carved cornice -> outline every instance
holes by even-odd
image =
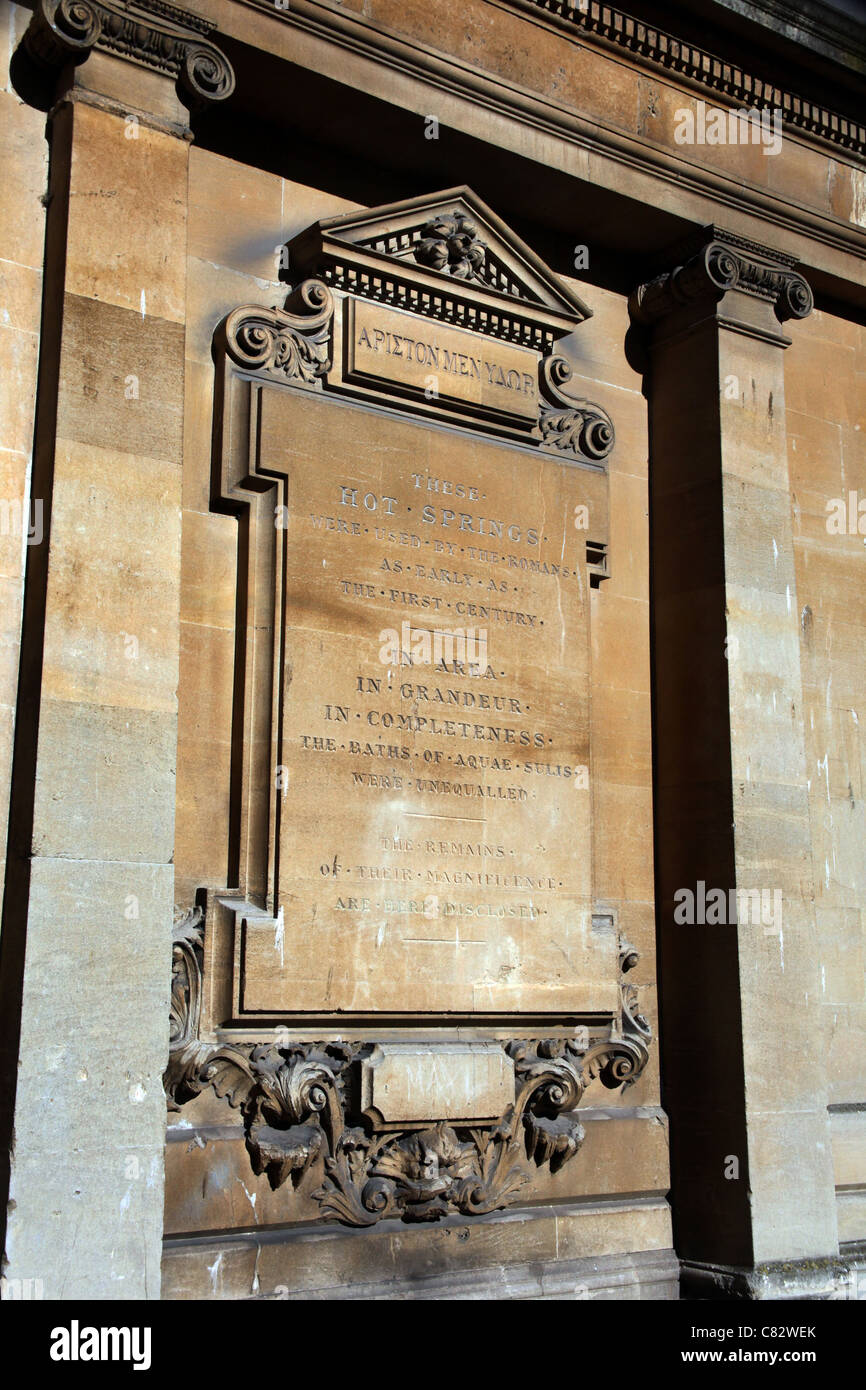
[[[114,54],[174,78],[187,105],[194,108],[229,97],[236,81],[230,63],[208,37],[216,25],[162,0],[38,0],[22,44],[31,58],[43,68],[60,69],[70,62],[81,63],[94,48]]]
[[[740,107],[762,110],[780,109],[784,126],[860,154],[866,153],[866,125],[839,114],[755,76],[741,68],[599,0],[522,0],[499,0],[510,7],[542,14],[549,19],[577,31],[591,42],[638,60],[669,75],[673,74]]]
[[[239,370],[285,384],[322,388],[334,363],[333,337],[335,298],[324,280],[307,279],[290,294],[285,309],[241,305],[226,317],[215,331],[214,344],[217,353],[223,353]],[[602,407],[584,398],[570,396],[560,388],[572,378],[572,369],[562,356],[539,357],[538,366],[539,396],[538,422],[524,440],[566,458],[602,465],[614,447],[615,435],[612,419]]]
[[[636,323],[651,325],[684,305],[701,300],[719,301],[727,291],[735,289],[772,303],[779,321],[805,318],[814,306],[812,291],[803,276],[792,269],[797,260],[714,226],[709,226],[682,248],[678,264],[671,270],[639,286],[629,299],[629,312]]]
[[[322,220],[295,236],[287,245],[288,268],[283,278],[316,277],[335,289],[546,353],[592,313],[587,306],[469,187],[457,188]]]
[[[436,271],[431,273],[446,281],[445,286],[420,282],[418,272],[426,268],[416,264],[410,274],[396,261],[390,265],[381,258],[378,266],[356,265],[345,253],[318,270],[323,282],[341,291],[508,342],[528,347],[542,353],[550,352],[556,340],[564,331],[554,332],[544,320],[546,316],[535,306],[515,299],[510,303],[501,301],[493,305],[480,303],[476,294],[477,282],[452,278],[447,273]]]
[[[255,1174],[265,1173],[274,1190],[291,1179],[295,1187],[318,1158],[323,1159],[323,1182],[313,1194],[323,1215],[353,1226],[371,1226],[388,1217],[410,1222],[431,1221],[452,1213],[480,1215],[511,1205],[530,1180],[528,1162],[555,1172],[577,1154],[586,1134],[575,1112],[589,1085],[598,1078],[609,1090],[634,1083],[647,1063],[651,1031],[623,985],[622,1031],[595,1038],[551,1040],[516,1040],[505,1045],[515,1067],[515,1100],[495,1124],[474,1126],[441,1120],[426,1128],[378,1132],[368,1117],[352,1113],[352,1068],[372,1052],[374,1043],[221,1044],[201,1042],[198,1036],[203,948],[201,911],[196,908],[175,923],[173,942],[170,1056],[164,1080],[169,1106],[175,1109],[208,1087],[242,1112],[247,1149]],[[638,955],[630,946],[621,960],[635,964]]]
[[[543,441],[548,447],[599,462],[608,456],[616,442],[613,421],[603,408],[583,398],[571,397],[559,388],[573,376],[572,370],[565,358],[557,356],[543,359],[540,365],[539,383],[543,398],[539,415],[539,427]]]

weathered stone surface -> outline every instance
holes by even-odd
[[[66,267],[66,293],[130,311],[141,318],[154,318],[182,324],[185,318],[187,192],[185,186],[177,181],[178,138],[81,103],[75,106],[75,143],[69,216],[69,244]],[[142,205],[159,208],[159,218],[148,218],[147,235],[141,235]],[[84,66],[81,77],[93,79],[94,69]],[[153,369],[158,365],[158,353],[147,356]]]
[[[137,159],[118,115],[60,104],[52,120],[52,247],[60,236],[66,260],[53,259],[46,323],[57,354],[44,360],[40,399],[50,399],[59,374],[56,417],[43,411],[37,425],[39,478],[54,487],[49,566],[33,566],[31,602],[44,604],[44,682],[27,695],[28,721],[18,753],[36,792],[32,813],[25,793],[18,803],[16,889],[6,895],[4,931],[27,946],[24,979],[3,978],[12,1026],[20,1018],[22,1057],[14,1097],[14,1152],[7,1243],[9,1277],[44,1277],[47,1297],[158,1297],[164,1110],[161,1077],[167,1053],[173,877],[183,367],[182,328],[187,147],[183,140],[143,133]],[[119,216],[107,217],[95,207],[100,189],[118,192]],[[148,314],[142,267],[158,314]]]
[[[866,486],[861,259],[866,183],[837,116],[804,106],[772,155],[762,143],[679,141],[677,127],[758,89],[737,64],[708,76],[615,11],[534,3],[366,0],[277,11],[212,0],[208,15],[245,55],[238,109],[189,121],[172,76],[103,50],[67,68],[53,101],[47,278],[43,306],[45,111],[23,106],[4,70],[32,11],[0,9],[0,152],[5,156],[0,238],[0,502],[21,508],[31,485],[53,502],[50,552],[0,526],[0,833],[6,835],[23,611],[27,660],[19,707],[13,865],[4,924],[3,1027],[22,1025],[10,1215],[9,1275],[44,1279],[48,1297],[157,1297],[171,907],[207,896],[203,1045],[266,1050],[276,1076],[314,1103],[294,1137],[259,1113],[259,1152],[283,1173],[251,1172],[248,1116],[208,1091],[173,1115],[166,1155],[167,1298],[619,1298],[676,1296],[658,1050],[627,1091],[591,1079],[579,1111],[585,1134],[539,1111],[516,1146],[564,1136],[581,1154],[559,1170],[534,1163],[516,1210],[416,1228],[391,1222],[356,1233],[324,1224],[316,1192],[328,1178],[315,1094],[289,1066],[327,1043],[378,1050],[340,1083],[351,1091],[366,1068],[368,1113],[347,1145],[409,1125],[404,1164],[412,1182],[437,1182],[436,1118],[468,1127],[503,1114],[515,1089],[502,1043],[526,1035],[556,1052],[578,1014],[619,1021],[623,998],[656,1028],[655,922],[662,921],[666,1095],[675,1112],[677,1238],[697,1297],[846,1297],[866,1223],[862,1117],[864,1070],[863,540],[856,505]],[[337,301],[332,361],[312,355],[305,381],[275,371],[261,397],[223,391],[215,325],[243,303],[278,315],[294,269],[281,250],[310,224],[439,183],[458,152],[465,172],[595,313],[565,346],[574,394],[603,402],[618,430],[604,503],[595,475],[536,445],[536,395],[518,325],[476,341],[459,316],[405,316],[391,292]],[[794,257],[825,300],[806,322],[780,327],[767,298],[739,292],[677,311],[676,329],[644,378],[624,292],[685,229],[718,221]],[[485,787],[482,813],[431,784],[455,780],[455,748],[488,740],[418,724],[399,740],[381,716],[429,719],[430,673],[378,660],[382,631],[463,626],[460,593],[489,583],[490,686],[520,709],[474,706],[466,722],[538,731],[547,746],[459,767]],[[772,922],[670,924],[670,895],[699,878],[781,894]],[[569,575],[510,573],[526,545],[508,532],[537,522],[544,557]],[[503,561],[478,560],[474,517],[501,514]],[[590,788],[564,796],[551,766],[588,767]],[[832,535],[827,503],[854,495],[854,526]],[[458,368],[430,384],[425,331]],[[622,935],[641,953],[624,996],[616,962]],[[279,78],[303,73],[288,140]],[[435,1050],[410,1041],[407,1013],[438,1029]],[[604,525],[591,535],[571,523],[580,501]],[[482,682],[449,670],[457,705]],[[506,632],[493,607],[539,618]],[[440,485],[415,507],[411,474]],[[607,546],[589,583],[586,541]],[[8,983],[27,947],[21,995]]]
[[[46,1299],[158,1297],[163,1158],[164,1108],[161,1074],[168,1043],[168,980],[162,965],[165,953],[165,900],[171,896],[171,867],[136,863],[99,864],[38,855],[33,859],[28,945],[28,988],[41,1004],[24,1010],[16,1114],[16,1142],[10,1192],[13,1208],[6,1235],[9,1277],[42,1279]],[[123,997],[124,1026],[118,1029],[108,1001]],[[79,1249],[82,1226],[89,1232]]]
[[[47,181],[47,153],[42,115],[24,105],[13,91],[9,78],[9,64],[14,47],[27,22],[28,12],[9,2],[0,13],[0,165],[3,171],[3,197],[0,201],[0,378],[4,384],[0,397],[0,647],[0,883],[4,878],[25,564],[28,534],[34,543],[44,537],[45,499],[30,499],[30,475],[41,306],[44,211],[41,201]]]
[[[394,1012],[613,1009],[616,995],[612,935],[591,930],[588,605],[584,530],[575,530],[575,510],[594,501],[594,478],[578,469],[470,440],[462,442],[369,415],[357,415],[352,458],[325,471],[319,453],[302,455],[294,419],[306,408],[303,398],[268,392],[264,401],[261,451],[271,470],[287,472],[284,741],[272,775],[280,790],[280,901],[285,902],[283,927],[246,925],[242,1008],[246,1012],[308,1009]]]
[[[224,1102],[204,1093],[171,1120],[166,1149],[166,1234],[180,1236],[194,1232],[265,1230],[274,1225],[315,1221],[321,1213],[312,1195],[322,1180],[321,1162],[315,1163],[294,1192],[288,1185],[273,1190],[264,1175],[256,1177],[251,1171],[239,1118]],[[623,1109],[613,1094],[601,1087],[599,1104],[589,1098],[579,1112],[587,1134],[578,1158],[552,1174],[546,1169],[536,1169],[532,1188],[537,1200],[554,1204],[613,1199],[637,1191],[661,1199],[669,1188],[667,1120],[657,1107]]]
[[[380,1043],[362,1067],[362,1110],[378,1123],[444,1119],[452,1122],[499,1117],[513,1101],[515,1083],[513,1063],[497,1043],[447,1043],[436,1045],[420,1040],[415,1043]]]
[[[818,311],[804,322],[799,351],[786,356],[786,400],[791,444],[794,544],[801,653],[804,676],[803,724],[809,780],[810,843],[820,964],[816,1004],[820,1035],[827,1041],[829,1101],[838,1104],[861,1102],[866,1081],[863,953],[864,949],[863,897],[866,875],[862,848],[866,814],[863,797],[864,742],[862,700],[866,612],[862,603],[863,521],[857,508],[866,494],[866,455],[861,444],[866,423],[862,370],[863,327]],[[862,1203],[847,1195],[839,1205],[847,1240],[866,1238]],[[845,1184],[866,1182],[866,1155],[855,1168],[846,1163]],[[855,1123],[851,1117],[832,1116],[833,1129]]]
[[[535,353],[510,344],[490,344],[468,332],[444,324],[433,327],[417,316],[360,301],[347,300],[343,329],[347,352],[346,379],[388,383],[421,396],[480,406],[503,415],[528,418],[535,423],[538,411],[538,389]]]
[[[164,1298],[274,1298],[415,1297],[418,1289],[433,1297],[544,1297],[546,1292],[561,1298],[645,1296],[674,1297],[676,1290],[676,1264],[669,1255],[669,1216],[664,1203],[649,1201],[636,1205],[626,1202],[576,1207],[543,1207],[492,1220],[485,1217],[470,1225],[451,1221],[430,1231],[382,1229],[360,1236],[325,1228],[301,1228],[282,1241],[260,1243],[246,1235],[233,1241],[173,1241],[167,1244],[164,1260]],[[388,1279],[379,1278],[385,1248],[388,1252]],[[640,1274],[646,1268],[648,1289]]]
[[[674,1131],[684,1224],[682,1253],[691,1259],[743,1262],[830,1255],[837,1247],[826,1111],[827,1085],[820,1043],[808,1022],[805,1002],[818,994],[815,921],[810,884],[809,780],[801,721],[803,694],[784,412],[783,340],[767,300],[735,289],[714,309],[698,297],[690,309],[687,294],[656,327],[653,345],[654,512],[660,519],[654,548],[657,582],[656,665],[664,685],[658,700],[660,879],[664,971],[673,993],[666,1065],[669,1081],[691,1121]],[[675,913],[684,889],[694,897],[698,884],[763,890],[768,911],[721,921]],[[714,978],[713,1004],[701,1014],[707,1041],[678,1042],[688,990],[685,962]],[[678,523],[693,501],[705,522],[704,563],[692,572],[690,543],[697,537]],[[734,1036],[743,1062],[742,1091],[727,1058],[712,1055]],[[690,369],[696,391],[687,415],[677,413],[678,383]],[[682,646],[686,632],[701,648],[697,687]],[[714,1097],[710,1108],[701,1098],[689,1049],[702,1059],[702,1094]],[[815,1059],[805,1074],[800,1059],[808,1051]],[[731,257],[748,254],[732,242]],[[719,1213],[729,1210],[723,1235]]]

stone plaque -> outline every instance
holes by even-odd
[[[378,1043],[361,1067],[361,1109],[379,1126],[422,1122],[440,1118],[451,1122],[496,1119],[513,1103],[515,1094],[514,1063],[497,1042],[455,1043],[423,1039],[410,1043]]]
[[[390,391],[453,405],[461,404],[493,418],[516,419],[535,425],[538,417],[537,354],[531,350],[385,306],[351,298],[344,300],[345,326],[346,382],[379,385]]]
[[[600,476],[537,453],[302,393],[262,390],[258,454],[260,471],[286,480],[280,530],[282,578],[274,766],[275,924],[246,923],[241,946],[239,1013],[248,1014],[465,1015],[612,1013],[619,1007],[614,933],[593,928],[589,764],[589,587],[585,516],[600,505]],[[508,351],[481,341],[477,353]],[[385,322],[378,306],[366,322]]]

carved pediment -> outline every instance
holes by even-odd
[[[283,309],[241,306],[217,329],[216,342],[238,368],[275,381],[346,396],[431,419],[452,422],[531,445],[563,459],[602,467],[615,442],[612,422],[603,408],[564,389],[573,373],[566,359],[555,352],[556,344],[592,314],[578,296],[469,189],[464,187],[320,220],[287,242],[283,277],[293,288]]]
[[[500,218],[466,186],[319,221],[288,243],[289,276],[315,276],[333,287],[469,327],[475,331],[530,345],[545,353],[592,312]]]

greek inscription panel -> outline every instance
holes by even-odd
[[[344,300],[346,318],[347,381],[359,381],[411,392],[429,401],[462,403],[506,419],[510,417],[535,423],[538,413],[538,354],[526,348],[489,338],[416,315],[360,300]]]

